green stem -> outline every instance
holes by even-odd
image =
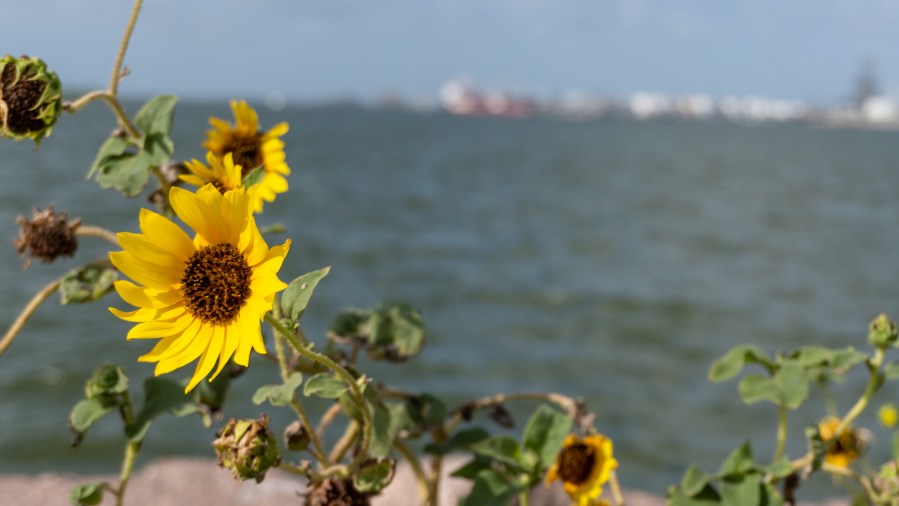
[[[116,491],[116,506],[122,506],[124,503],[124,497],[133,469],[136,458],[141,448],[141,441],[130,441],[126,447],[119,480],[119,485]],[[124,401],[121,407],[121,416],[126,427],[134,422],[133,407],[127,390],[124,394]]]
[[[16,318],[0,342],[0,356],[2,356],[12,343],[27,321],[44,301],[57,291],[61,283],[61,278],[50,282],[32,297]]]
[[[861,413],[866,407],[872,396],[879,389],[883,382],[883,378],[880,370],[884,357],[884,353],[883,349],[878,347],[875,351],[875,354],[868,364],[870,376],[868,383],[865,390],[862,395],[851,409],[843,418],[834,432],[834,437],[839,437]]]
[[[423,504],[427,504],[429,493],[429,483],[425,471],[416,455],[400,440],[396,439],[393,443],[394,448],[406,459],[413,471],[419,489],[419,493]]]
[[[296,334],[286,327],[271,313],[266,313],[265,319],[276,331],[281,333],[284,337],[299,354],[330,369],[340,376],[348,385],[356,402],[360,409],[363,421],[361,450],[349,467],[350,473],[368,458],[367,453],[370,442],[373,424],[372,417],[369,407],[355,378],[344,368],[326,356],[313,351],[303,344]],[[302,339],[308,343],[304,335]],[[297,333],[302,336],[302,332]]]
[[[786,405],[782,404],[779,407],[779,416],[776,440],[776,446],[772,463],[779,461],[782,457],[784,453],[787,433],[787,417],[788,413]]]
[[[347,427],[344,433],[332,449],[329,459],[333,462],[338,462],[341,460],[352,445],[358,435],[359,429],[358,421],[357,423],[354,419]]]
[[[519,493],[519,506],[528,506],[529,495],[529,491],[528,490],[524,490]]]
[[[64,104],[63,109],[69,113],[75,113],[88,104],[96,100],[102,100],[108,104],[116,116],[120,124],[126,131],[133,141],[141,140],[142,134],[132,122],[125,111],[123,106],[116,96],[107,91],[98,91],[88,93],[74,101]]]
[[[318,460],[324,467],[328,467],[331,463],[328,459],[322,444],[301,404],[293,398],[289,404],[298,416],[300,421],[306,429],[316,454]],[[282,379],[286,383],[291,373],[288,366],[283,342],[284,336],[275,328],[274,338],[279,367]],[[279,319],[281,315],[280,300],[276,298],[273,308],[274,318]]]
[[[117,53],[112,73],[108,90],[111,96],[116,96],[118,84],[121,78],[121,71],[125,55],[142,5],[142,0],[135,0],[128,23]]]

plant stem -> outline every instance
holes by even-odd
[[[33,296],[19,314],[0,342],[0,356],[2,356],[14,340],[25,324],[40,305],[52,294],[57,291],[61,283],[61,277],[49,283]]]
[[[429,481],[420,461],[414,453],[401,440],[396,439],[393,443],[394,448],[406,459],[412,469],[416,479],[422,503],[427,504],[430,492]]]
[[[276,331],[281,333],[296,351],[307,358],[330,369],[340,376],[349,386],[355,401],[359,407],[363,422],[361,451],[349,466],[350,473],[368,458],[367,453],[370,442],[373,424],[371,411],[355,378],[344,368],[329,358],[310,349],[302,344],[295,333],[285,327],[272,313],[266,313],[265,319]]]
[[[132,9],[131,14],[116,57],[112,73],[108,90],[110,95],[116,96],[118,84],[121,78],[121,71],[124,58],[139,13],[142,5],[142,0],[135,0]]]
[[[333,462],[339,462],[345,455],[358,435],[359,429],[359,424],[353,419],[347,427],[344,433],[332,449],[329,459]]]
[[[776,446],[772,463],[774,463],[781,459],[784,453],[787,433],[787,417],[788,413],[786,405],[780,403],[779,408],[779,416],[776,440]]]
[[[624,506],[625,502],[617,477],[617,473],[613,470],[610,475],[609,483],[611,491],[613,496],[614,504],[617,506]]]
[[[101,238],[113,244],[118,247],[119,245],[116,234],[104,228],[95,226],[83,225],[79,225],[75,230],[76,235]]]
[[[870,376],[868,383],[865,390],[862,395],[851,409],[843,418],[834,432],[834,437],[837,437],[845,431],[859,414],[864,410],[873,394],[879,389],[883,382],[883,378],[880,370],[884,357],[884,353],[883,349],[878,347],[875,351],[874,357],[869,361],[868,365]]]
[[[528,490],[524,490],[519,493],[519,506],[528,506],[529,496],[529,492]]]
[[[126,447],[119,481],[119,485],[116,491],[116,506],[122,506],[124,503],[124,497],[133,469],[135,460],[141,448],[141,441],[130,441]],[[121,408],[121,416],[126,427],[134,422],[134,417],[132,404],[127,390],[124,394],[124,402]]]
[[[290,400],[290,405],[294,411],[298,416],[300,421],[306,429],[318,459],[324,467],[328,467],[331,463],[328,459],[318,435],[314,432],[313,427],[305,411],[300,403],[295,398]],[[287,382],[291,372],[288,367],[284,348],[282,340],[284,338],[277,328],[273,333],[280,372],[283,382]],[[276,298],[273,307],[273,314],[276,319],[280,318],[281,314],[280,299]]]
[[[561,394],[549,392],[524,392],[507,394],[502,393],[484,397],[464,404],[452,411],[451,416],[447,421],[444,430],[447,433],[452,433],[458,424],[464,419],[463,413],[493,407],[509,401],[524,400],[541,400],[553,403],[561,407],[572,419],[576,419],[578,414],[577,402],[573,399]]]

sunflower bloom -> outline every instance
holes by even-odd
[[[819,434],[822,440],[827,446],[827,453],[825,456],[825,463],[838,467],[846,468],[859,457],[864,447],[864,442],[857,432],[850,427],[848,427],[837,436],[836,431],[841,421],[835,417],[827,417],[819,423],[818,428]]]
[[[178,175],[180,180],[197,187],[201,187],[207,184],[211,184],[222,193],[235,189],[242,188],[242,166],[233,164],[233,153],[228,153],[222,158],[217,157],[213,152],[207,152],[206,158],[208,166],[195,159],[184,163],[190,174]],[[256,199],[260,198],[256,195]]]
[[[127,333],[127,339],[159,339],[154,348],[137,360],[156,363],[155,375],[166,374],[197,360],[196,368],[184,392],[190,391],[215,368],[210,381],[219,374],[232,356],[236,364],[248,366],[251,348],[258,353],[266,353],[259,322],[273,307],[275,294],[287,287],[276,275],[289,249],[289,240],[282,245],[269,248],[258,230],[252,212],[253,186],[249,193],[241,189],[221,193],[212,185],[206,185],[194,193],[174,186],[170,192],[170,202],[177,216],[195,232],[193,240],[176,224],[164,217],[143,208],[139,218],[141,233],[120,232],[117,239],[124,251],[110,252],[111,263],[135,282],[120,280],[115,282],[115,288],[124,301],[139,308],[128,313],[111,307],[111,312],[123,320],[138,323]]]
[[[224,158],[227,153],[233,153],[233,164],[243,167],[242,177],[257,167],[263,167],[264,175],[259,188],[258,198],[254,203],[254,212],[262,212],[263,201],[272,202],[277,194],[287,192],[288,186],[285,176],[290,175],[290,169],[285,161],[284,144],[279,138],[288,132],[288,124],[283,122],[264,133],[259,130],[259,122],[257,112],[242,100],[229,103],[235,118],[235,126],[217,117],[210,118],[210,123],[213,129],[208,131],[204,147],[220,158]]]
[[[609,479],[612,471],[617,468],[617,461],[612,455],[612,440],[600,434],[594,434],[581,439],[573,434],[569,434],[564,441],[562,449],[557,457],[556,461],[549,469],[546,476],[546,483],[561,479],[565,491],[577,506],[587,506],[591,504],[595,504],[602,492],[602,487]]]

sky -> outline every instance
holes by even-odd
[[[752,95],[834,104],[847,100],[862,66],[868,61],[884,93],[899,97],[899,2],[892,0],[245,0],[145,0],[125,62],[132,72],[120,85],[122,94],[144,95],[167,92],[195,98],[263,97],[280,93],[292,100],[315,100],[348,97],[372,99],[391,93],[413,98],[436,97],[441,83],[465,74],[484,87],[553,97],[574,91],[615,96],[644,91],[673,94]],[[65,87],[104,88],[132,5],[129,0],[0,0],[0,53],[38,55],[57,71]]]

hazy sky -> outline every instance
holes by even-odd
[[[123,93],[173,92],[192,97],[259,97],[277,91],[299,100],[351,95],[369,98],[392,92],[419,97],[434,97],[442,81],[465,73],[484,86],[555,95],[574,90],[618,95],[641,90],[671,93],[751,94],[834,103],[847,97],[864,59],[870,61],[884,92],[899,96],[899,1],[887,0],[292,0],[146,0],[126,61],[133,73],[121,84]],[[127,0],[0,0],[0,53],[40,55],[58,72],[65,85],[104,87],[132,3]]]

